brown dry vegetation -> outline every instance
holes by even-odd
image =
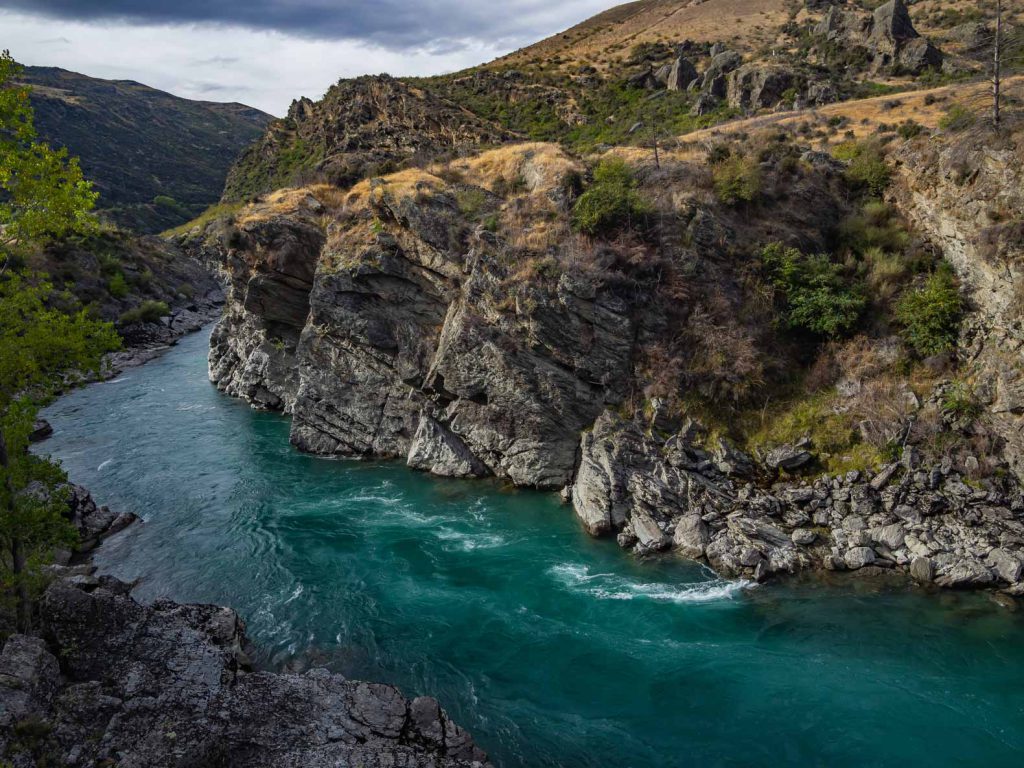
[[[675,43],[687,39],[697,42],[723,41],[740,50],[750,50],[774,39],[776,29],[787,20],[788,13],[786,0],[708,0],[698,3],[683,3],[678,0],[643,0],[615,7],[560,33],[492,62],[491,66],[519,66],[558,59],[568,64],[588,63],[599,68],[607,67],[614,58],[625,58],[633,46],[642,43],[664,42]]]

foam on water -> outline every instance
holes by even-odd
[[[752,587],[754,583],[743,580],[729,581],[718,579],[688,584],[671,584],[640,582],[612,573],[592,573],[588,565],[564,563],[549,568],[549,572],[557,582],[571,591],[609,600],[629,600],[640,599],[676,603],[706,603],[732,599],[741,592]]]

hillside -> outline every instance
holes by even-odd
[[[670,43],[686,40],[702,43],[725,42],[749,50],[774,38],[773,32],[787,20],[790,3],[785,0],[641,0],[614,7],[573,27],[491,62],[493,67],[516,66],[546,62],[576,64],[608,65],[617,58],[617,54],[628,54],[631,48],[639,44]]]
[[[115,223],[145,233],[158,232],[191,219],[219,198],[229,167],[244,148],[260,135],[272,116],[244,105],[191,101],[130,81],[107,81],[56,68],[27,67],[22,80],[31,87],[36,126],[41,138],[56,146],[64,146],[81,160],[82,169],[100,194],[99,210]]]

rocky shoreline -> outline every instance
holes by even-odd
[[[131,585],[106,576],[96,577],[87,566],[49,586],[40,606],[42,636],[11,635],[0,654],[0,752],[13,768],[55,764],[70,766],[121,765],[157,768],[172,766],[209,766],[319,768],[348,765],[370,768],[483,768],[489,764],[485,755],[431,697],[408,700],[393,686],[352,681],[318,668],[298,675],[254,671],[247,660],[244,622],[228,607],[180,604],[163,600],[144,606],[130,596]]]
[[[640,554],[673,549],[685,557],[705,561],[721,575],[750,577],[759,581],[807,570],[858,571],[863,575],[892,571],[903,572],[918,583],[950,588],[993,588],[1014,596],[1024,596],[1024,494],[1018,484],[1008,479],[1001,485],[971,486],[949,460],[935,466],[923,466],[917,450],[907,447],[900,462],[889,463],[876,473],[856,471],[808,480],[776,478],[779,468],[795,470],[813,461],[813,445],[798,445],[769,453],[767,467],[718,439],[712,446],[691,422],[666,438],[645,431],[642,424],[605,412],[583,438],[580,465],[573,487],[564,493],[591,534],[616,533],[619,544]]]

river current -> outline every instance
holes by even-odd
[[[257,411],[216,391],[206,377],[207,331],[187,338],[165,356],[117,379],[72,392],[45,411],[56,432],[40,449],[60,459],[74,481],[89,487],[97,501],[145,519],[100,547],[95,559],[103,571],[139,581],[136,596],[232,605],[245,619],[261,665],[272,669],[323,665],[350,677],[397,684],[408,695],[433,694],[500,766],[632,767],[677,766],[1010,766],[1024,764],[1024,612],[997,607],[985,595],[926,594],[910,589],[881,589],[853,581],[750,585],[718,579],[705,568],[670,556],[638,561],[609,541],[589,539],[556,495],[512,489],[496,482],[436,479],[399,464],[329,461],[300,454],[289,446],[287,418]]]

